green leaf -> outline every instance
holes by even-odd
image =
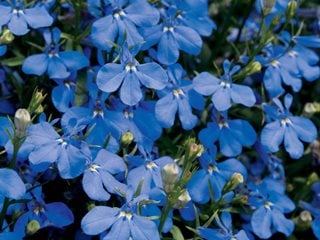
[[[24,56],[19,56],[17,57],[16,57],[5,59],[1,61],[2,64],[10,67],[13,67],[22,65],[23,62],[25,58]]]
[[[172,235],[174,240],[184,240],[184,237],[181,231],[177,226],[173,226],[172,230],[170,231]]]

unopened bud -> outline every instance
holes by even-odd
[[[297,6],[297,2],[295,0],[291,0],[288,4],[287,7],[286,18],[287,16],[287,21],[291,20],[294,16],[296,12]]]
[[[316,102],[312,102],[314,103],[306,103],[304,107],[304,112],[308,114],[313,114],[319,112],[320,112],[320,103]]]
[[[315,166],[320,165],[320,141],[318,140],[314,140],[316,141],[312,142],[311,147],[311,151],[313,159],[314,159],[314,163],[313,163]]]
[[[223,193],[226,193],[232,191],[237,188],[239,184],[243,183],[244,179],[242,174],[237,172],[235,173],[234,173],[230,179],[226,184],[223,189]]]
[[[38,231],[41,227],[40,228],[40,223],[36,220],[31,220],[27,225],[26,229],[26,233],[29,235],[32,235]]]
[[[5,44],[9,44],[14,40],[14,36],[10,31],[9,29],[5,29],[4,31],[3,29],[3,32],[0,38],[0,45]]]
[[[198,144],[194,143],[190,145],[190,153],[193,155],[197,155],[195,156],[200,157],[204,151],[204,146],[202,144]]]
[[[263,13],[265,16],[269,14],[271,11],[276,1],[277,0],[263,0],[263,10],[262,8]]]
[[[174,206],[174,208],[179,209],[180,209],[184,208],[187,203],[191,200],[191,198],[188,191],[186,190],[178,197],[178,201],[177,202]]]
[[[32,96],[28,109],[31,115],[35,113],[36,114],[41,114],[43,111],[44,110],[42,105],[41,105],[46,96],[46,95],[41,92],[43,91],[35,90]]]
[[[18,109],[16,112],[14,117],[15,133],[17,137],[22,138],[26,136],[26,132],[27,128],[30,124],[31,123],[31,119],[30,114],[27,109]]]
[[[295,218],[294,219],[295,224],[296,224],[298,232],[299,231],[304,231],[311,227],[312,221],[312,217],[310,212],[306,210],[305,210],[301,212],[300,212],[299,216]]]
[[[129,131],[126,132],[126,133],[121,136],[121,143],[125,145],[127,145],[131,144],[134,139],[134,138],[133,134]]]
[[[163,187],[166,193],[172,192],[177,181],[179,176],[179,168],[177,164],[175,163],[168,163],[161,169],[161,173],[162,177]]]

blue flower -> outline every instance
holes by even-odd
[[[146,196],[141,195],[134,199],[131,193],[128,197],[128,191],[127,193],[127,202],[120,208],[113,208],[106,206],[98,206],[94,208],[88,213],[84,217],[81,222],[81,227],[84,232],[89,235],[96,235],[105,232],[105,233],[101,235],[101,239],[106,240],[115,240],[130,239],[130,237],[134,240],[148,240],[152,239],[156,240],[160,240],[160,239],[156,224],[152,221],[143,216],[139,216],[137,213],[138,204],[143,200],[146,200]]]
[[[0,171],[0,197],[3,196],[8,198],[17,199],[21,199],[24,195],[26,193],[26,189],[24,184],[23,182],[17,173],[17,172],[11,169],[5,168],[1,168]]]
[[[143,98],[143,94],[141,88],[141,84],[148,88],[159,90],[165,88],[165,85],[168,80],[167,74],[165,72],[159,65],[155,63],[151,63],[139,64],[135,58],[135,54],[131,54],[125,46],[121,52],[121,64],[109,63],[103,66],[99,71],[97,77],[97,84],[100,89],[105,92],[115,92],[120,86],[120,98],[123,103],[130,106],[134,106]]]
[[[51,33],[47,28],[43,33],[43,36],[46,42],[45,53],[32,55],[26,58],[22,66],[22,71],[27,74],[34,74],[39,76],[47,72],[50,78],[63,79],[69,77],[72,71],[76,71],[80,69],[89,65],[88,59],[81,53],[77,51],[67,51],[59,52],[59,42],[61,33],[58,28],[54,28]]]
[[[194,90],[201,94],[206,95],[204,96],[212,95],[211,99],[215,107],[219,111],[223,111],[228,110],[232,106],[231,101],[242,104],[248,107],[250,107],[254,105],[256,101],[255,95],[250,87],[232,83],[232,75],[233,75],[240,70],[240,66],[235,66],[231,69],[231,63],[227,60],[225,60],[223,65],[224,69],[224,75],[221,80],[206,72],[200,74],[194,78],[193,82]]]
[[[253,231],[259,238],[266,239],[271,237],[274,232],[280,232],[286,235],[287,237],[290,236],[294,229],[294,224],[292,220],[287,219],[284,215],[284,213],[288,213],[294,210],[295,206],[293,202],[284,194],[284,186],[273,180],[269,179],[265,179],[261,184],[257,185],[251,185],[250,187],[252,191],[248,201],[251,206],[255,210],[252,215],[251,220],[251,224]]]
[[[157,60],[161,63],[166,65],[170,65],[176,63],[180,55],[179,50],[183,50],[183,51],[193,55],[196,55],[200,53],[202,44],[202,40],[200,36],[196,31],[189,27],[178,24],[175,18],[175,13],[174,9],[170,9],[166,12],[168,16],[164,16],[164,20],[162,24],[150,27],[146,27],[141,30],[146,42],[143,46],[144,50],[148,49],[152,46],[157,44]]]
[[[206,128],[202,129],[199,133],[199,138],[203,145],[210,149],[214,148],[214,143],[219,139],[220,150],[223,155],[230,157],[238,155],[242,152],[242,146],[246,146],[248,147],[254,144],[256,140],[256,135],[255,131],[248,121],[239,119],[233,120],[228,119],[226,113],[224,113],[219,120],[215,117],[213,122],[209,122]]]
[[[63,136],[60,136],[48,122],[42,122],[37,124],[29,126],[27,140],[33,144],[34,148],[29,156],[29,160],[31,163],[36,165],[41,164],[46,164],[48,168],[49,164],[56,163],[61,177],[66,179],[73,178],[77,177],[83,172],[85,167],[86,161],[88,157],[86,153],[85,143],[79,141],[73,138],[78,132],[67,131]]]
[[[96,158],[92,162],[88,164],[88,167],[85,171],[83,175],[82,184],[84,190],[91,199],[99,201],[107,201],[110,197],[110,193],[119,194],[126,191],[126,186],[118,181],[113,175],[117,174],[122,173],[126,170],[126,166],[123,160],[117,155],[103,149],[98,152]]]
[[[109,0],[106,6],[102,6],[105,10],[106,16],[101,18],[94,22],[92,26],[91,37],[94,45],[100,49],[105,50],[110,50],[112,47],[112,42],[115,42],[117,38],[117,43],[122,43],[125,39],[129,46],[140,44],[142,44],[144,40],[138,31],[138,27],[144,27],[151,26],[158,23],[159,19],[159,13],[156,9],[152,7],[144,0],[125,1],[119,0]]]
[[[51,26],[53,22],[53,18],[49,14],[45,7],[36,5],[35,7],[29,8],[24,8],[23,1],[19,1],[13,0],[11,6],[0,5],[0,17],[1,15],[0,24],[0,33],[2,26],[7,25],[9,29],[13,34],[18,35],[24,35],[29,32],[29,27],[36,29],[43,27],[47,27]]]
[[[249,240],[244,230],[241,230],[235,234],[233,233],[232,224],[231,214],[228,212],[222,212],[221,216],[221,220],[217,217],[215,217],[216,222],[219,228],[220,229],[216,229],[200,227],[199,226],[198,230],[201,237],[207,240],[235,240],[233,239],[240,240]]]
[[[159,122],[163,127],[168,128],[172,127],[174,123],[176,114],[178,111],[179,118],[182,124],[183,129],[188,130],[192,129],[196,124],[198,122],[198,118],[192,113],[192,107],[201,110],[204,108],[204,101],[201,95],[200,95],[193,90],[190,81],[182,80],[184,72],[181,66],[177,64],[170,66],[168,70],[169,80],[168,86],[162,91],[158,95],[162,96],[157,102],[155,108],[155,116]]]
[[[206,203],[210,200],[210,192],[213,192],[215,201],[219,200],[222,196],[222,191],[228,180],[229,181],[234,173],[240,173],[245,180],[247,175],[246,169],[239,160],[235,159],[229,159],[222,162],[217,163],[215,160],[215,154],[210,154],[206,152],[201,156],[200,161],[202,168],[203,169],[197,170],[190,180],[187,185],[188,190],[193,201],[201,204]]]
[[[7,49],[7,45],[0,45],[0,56],[2,56],[6,53]]]
[[[272,122],[268,123],[262,130],[261,135],[261,143],[265,146],[268,151],[272,152],[276,152],[279,150],[279,146],[284,140],[284,146],[286,150],[289,154],[291,158],[298,159],[303,155],[304,149],[303,143],[301,141],[307,142],[311,142],[315,140],[317,136],[317,130],[313,123],[309,119],[301,117],[292,116],[289,110],[293,100],[292,96],[288,94],[284,96],[285,109],[278,99],[273,99],[275,106],[271,107],[265,106],[264,109],[267,114]]]
[[[45,203],[42,197],[42,187],[37,187],[31,191],[31,195],[29,192],[27,198],[29,201],[27,204],[27,211],[19,217],[15,224],[14,228],[14,232],[23,235],[27,235],[26,228],[29,222],[33,220],[37,221],[40,225],[40,229],[49,226],[53,226],[61,228],[66,226],[72,224],[74,220],[73,212],[68,208],[68,206],[61,202],[57,202]]]

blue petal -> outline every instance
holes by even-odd
[[[241,144],[248,147],[254,144],[256,140],[256,136],[257,138],[255,131],[251,125],[250,124],[250,123],[244,120],[229,120],[228,122],[230,129],[230,130],[232,133]]]
[[[51,26],[53,22],[53,18],[51,17],[47,11],[44,6],[35,6],[37,7],[26,9],[24,10],[25,16],[25,18],[29,26],[35,29],[43,27],[47,27]]]
[[[114,42],[116,37],[118,33],[118,26],[116,22],[111,15],[108,15],[108,16],[101,18],[93,23],[92,27],[91,38],[95,46],[102,50],[109,50],[113,47],[112,46],[109,42]]]
[[[265,87],[269,93],[271,97],[271,98],[276,97],[280,95],[284,92],[284,90],[281,85],[280,70],[272,66],[269,66],[265,72],[263,80]]]
[[[288,126],[285,128],[284,139],[284,145],[286,150],[289,154],[291,158],[296,159],[300,158],[303,155],[304,147],[302,143],[298,138],[297,134],[292,126]]]
[[[251,88],[247,86],[235,84],[232,84],[231,91],[231,96],[232,100],[236,103],[240,103],[248,107],[250,107],[254,105],[256,101],[255,95],[254,94]]]
[[[199,138],[203,145],[207,147],[208,148],[212,147],[212,146],[217,139],[219,138],[220,134],[220,129],[218,125],[214,123],[208,123],[208,124],[207,128],[202,129],[199,133]]]
[[[143,135],[151,139],[151,140],[155,140],[159,138],[160,137],[162,133],[162,129],[160,125],[158,123],[155,117],[153,112],[143,111],[139,109],[137,109],[134,113],[133,121],[139,129]],[[152,126],[151,130],[150,127],[150,126]]]
[[[163,34],[162,28],[164,28],[160,25],[155,25],[155,26],[143,28],[141,31],[143,36],[144,36],[145,42],[142,47],[142,50],[146,50],[150,48],[152,46],[158,43],[160,39]]]
[[[315,236],[319,239],[320,239],[320,216],[319,216],[313,220],[312,227],[313,232]]]
[[[122,192],[126,192],[127,188],[127,187],[125,184],[121,183],[113,176],[107,171],[103,169],[99,169],[101,170],[98,170],[101,176],[101,178],[105,188],[109,191],[108,192],[115,194],[119,194]]]
[[[45,214],[47,217],[55,226],[62,227],[69,225],[73,223],[74,219],[73,213],[71,211],[64,203],[60,202],[53,202],[55,203],[50,203],[45,205]]]
[[[300,91],[300,90],[302,86],[302,81],[299,76],[289,73],[287,70],[283,69],[280,74],[282,79],[285,84],[292,87],[293,91],[297,92]]]
[[[109,193],[105,191],[101,178],[98,172],[87,170],[84,174],[83,176],[82,183],[83,188],[86,193],[91,199],[99,201],[105,201],[109,200],[110,196],[110,194]]]
[[[71,73],[67,71],[66,67],[61,60],[57,57],[53,57],[49,59],[48,68],[48,74],[50,78],[54,78],[61,79],[67,78],[70,74]]]
[[[220,87],[220,88],[216,90],[212,97],[212,101],[215,107],[218,111],[225,111],[229,109],[232,106],[231,101],[231,89],[229,88]]]
[[[114,208],[102,206],[97,206],[85,215],[81,222],[81,227],[84,232],[85,233],[89,235],[94,235],[99,234],[108,229],[109,229],[116,220],[119,217],[115,216],[119,213],[119,210],[114,209]]]
[[[298,64],[300,70],[304,78],[309,81],[313,81],[319,78],[320,76],[320,67],[316,65],[314,66],[312,66],[306,62],[306,60],[302,58],[303,59],[299,59]]]
[[[170,93],[165,96],[159,100],[157,102],[155,108],[155,116],[161,125],[161,126],[165,128],[169,128],[173,126],[175,118],[176,113],[178,108],[178,104],[173,94],[171,93]]]
[[[221,132],[219,140],[220,142],[220,149],[221,153],[225,156],[232,157],[240,154],[242,150],[242,146],[238,139],[237,139],[228,127],[223,127]]]
[[[61,85],[54,87],[51,94],[52,102],[59,112],[66,112],[71,106],[74,100],[74,91],[71,89],[62,84]]]
[[[208,202],[210,198],[209,185],[209,176],[206,171],[207,170],[201,169],[194,174],[189,182],[188,181],[187,187],[190,195],[193,201],[197,202],[202,204]]]
[[[156,240],[160,240],[160,239],[157,227],[155,223],[150,220],[148,220],[145,218],[144,217],[135,215],[130,223],[130,225],[131,235],[133,239],[146,240],[151,240],[149,239]]]
[[[105,92],[113,92],[117,90],[121,84],[124,78],[126,73],[123,68],[123,66],[119,64],[110,63],[105,65],[104,65],[99,71],[97,75],[97,84],[100,90],[104,91]]]
[[[136,24],[136,25],[145,27],[154,25],[158,23],[160,16],[159,11],[155,8],[151,7],[147,2],[143,1],[134,1],[136,2],[132,2],[128,7],[124,8],[128,18],[129,19]]]
[[[231,214],[228,212],[222,212],[221,216],[221,220],[225,228],[226,227],[228,229],[232,229],[232,221]]]
[[[3,169],[0,169],[0,195],[2,195],[8,198],[19,199],[21,199],[26,192],[26,190],[25,186],[23,182],[19,176],[14,170],[5,168],[1,168]]]
[[[130,106],[136,105],[142,98],[143,97],[142,92],[140,88],[140,83],[137,77],[134,73],[128,73],[125,78],[120,90],[120,98],[123,103]]]
[[[82,154],[80,150],[70,144],[69,144],[66,149],[62,149],[58,157],[57,164],[59,172],[61,177],[65,179],[69,179],[74,178],[80,175],[84,170],[85,165],[86,161],[86,157]],[[62,145],[61,148],[65,148]]]
[[[127,217],[120,217],[122,218],[118,218],[118,219],[113,225],[111,229],[106,235],[103,239],[104,240],[119,240],[130,239],[130,232],[129,221],[125,218]]]
[[[125,18],[122,20],[118,19],[117,21],[119,29],[119,36],[117,42],[118,42],[122,43],[125,39],[128,44],[128,46],[142,45],[144,41],[133,22]]]
[[[137,76],[142,84],[147,87],[150,88],[158,90],[162,90],[166,85],[167,80],[168,82],[168,77],[165,71],[158,64],[154,63],[147,63],[145,64],[140,65],[137,67],[138,71],[137,73],[136,71]]]
[[[167,33],[163,34],[159,42],[158,46],[157,57],[160,63],[161,62],[163,64],[170,65],[176,63],[179,57],[179,50],[177,42],[173,35],[169,30]]]
[[[209,228],[199,227],[198,229],[201,237],[207,240],[224,240],[231,239],[224,234],[224,233],[217,229],[213,229]]]
[[[203,95],[207,96],[212,94],[217,91],[220,87],[219,83],[220,81],[219,79],[212,75],[206,72],[203,72],[196,76],[193,80],[193,86],[194,90]]]
[[[192,54],[196,55],[200,53],[202,45],[202,40],[198,33],[192,29],[188,27],[180,26],[178,26],[174,28],[174,32],[173,33],[176,40],[180,49],[190,54]]]
[[[276,152],[279,150],[279,146],[282,142],[284,138],[285,128],[281,126],[281,125],[279,121],[275,121],[273,122],[268,124],[262,129],[261,138],[261,143],[271,152]]]
[[[272,218],[273,226],[277,231],[282,233],[286,235],[288,237],[290,236],[294,229],[294,222],[288,219],[286,219],[284,215],[279,210],[275,209],[273,209],[272,212]]]
[[[219,165],[218,166],[219,171],[223,177],[227,180],[229,180],[235,172],[240,173],[243,175],[243,176],[245,180],[247,176],[247,172],[246,169],[242,163],[239,160],[235,159],[229,159],[217,164]]]
[[[112,174],[117,174],[126,170],[126,166],[123,159],[117,155],[103,149],[99,151],[99,152],[95,159],[94,164],[97,164]]]
[[[192,110],[188,100],[185,96],[182,96],[178,98],[178,104],[179,118],[182,124],[183,129],[187,130],[191,130],[196,124],[198,120],[196,116],[192,113]]]
[[[11,17],[12,13],[11,15],[12,8],[10,7],[5,6],[1,5],[0,6],[0,17],[1,15],[0,22],[0,28],[4,25],[8,23],[10,21]]]
[[[8,118],[6,117],[0,117],[0,146],[5,146],[9,139],[9,137],[7,133],[8,131],[12,136],[13,134],[13,130],[12,125]]]
[[[60,152],[60,146],[58,146],[58,144],[54,142],[51,143],[42,145],[35,147],[35,149],[33,149],[29,156],[29,161],[33,164],[37,165],[41,163],[55,163],[58,158],[58,156]]]
[[[8,22],[8,27],[11,32],[15,35],[22,36],[20,35],[24,35],[29,32],[29,31],[26,20],[25,21],[24,15],[12,14],[12,16],[9,23]]]
[[[317,136],[317,130],[314,124],[309,119],[300,117],[296,117],[293,116],[288,118],[292,121],[292,127],[295,131],[298,137],[303,141],[307,142],[311,142],[315,140]]]
[[[263,206],[261,206],[254,212],[251,218],[251,225],[253,229],[253,231],[257,236],[261,238],[266,239],[272,236],[271,227],[271,210],[267,209]]]
[[[68,70],[73,71],[75,71],[83,68],[89,66],[89,62],[86,56],[81,53],[77,51],[66,51],[64,52],[60,52],[59,54],[60,58],[65,65],[67,66]]]
[[[28,57],[27,57],[23,63],[22,67],[22,71],[27,74],[34,74],[39,76],[43,74],[47,69],[48,65],[48,56],[45,54],[35,54]]]

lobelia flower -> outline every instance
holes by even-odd
[[[196,31],[189,27],[178,24],[177,20],[175,18],[176,10],[172,8],[169,8],[166,13],[167,16],[163,16],[164,19],[162,23],[156,26],[146,27],[142,29],[142,34],[146,41],[142,47],[144,51],[157,44],[157,60],[161,63],[167,65],[175,64],[178,60],[180,55],[179,50],[183,50],[183,51],[193,55],[197,55],[201,52],[202,40],[200,36]]]
[[[101,6],[105,11],[106,16],[101,18],[94,22],[92,26],[91,37],[93,44],[100,49],[109,51],[114,46],[111,44],[117,40],[117,43],[122,43],[125,39],[130,47],[131,46],[143,43],[144,39],[141,35],[138,30],[139,27],[145,27],[157,24],[159,20],[159,14],[158,10],[150,6],[148,2],[144,0],[123,1],[121,0],[111,0],[103,6]],[[91,5],[100,5],[96,3],[91,3]],[[97,13],[96,8],[93,13]]]
[[[143,216],[138,215],[137,212],[138,206],[140,202],[147,199],[146,195],[141,195],[133,199],[133,190],[129,188],[126,194],[126,203],[120,208],[114,208],[106,206],[97,206],[85,215],[81,222],[81,227],[84,232],[89,235],[94,235],[101,234],[100,237],[103,240],[120,240],[124,239],[143,240],[148,240],[152,239],[156,240],[160,240],[160,239],[156,224],[152,221]]]
[[[27,211],[19,217],[15,224],[14,228],[14,232],[20,234],[24,236],[29,234],[33,234],[40,229],[48,226],[52,226],[60,228],[64,227],[73,223],[74,219],[73,213],[71,211],[68,206],[61,202],[45,203],[42,197],[42,188],[41,186],[32,190],[31,193],[32,194],[28,193],[26,198],[30,200],[27,204]],[[32,224],[39,225],[34,228],[33,229]]]
[[[162,127],[169,128],[173,126],[175,119],[176,114],[178,111],[179,118],[182,124],[183,129],[188,130],[192,129],[196,124],[198,122],[198,118],[192,113],[192,108],[199,110],[203,110],[204,106],[204,100],[201,95],[200,95],[193,90],[189,80],[183,80],[184,71],[179,63],[168,67],[169,82],[166,88],[157,94],[161,97],[157,102],[155,108],[155,116],[158,121]]]
[[[109,63],[103,66],[99,71],[97,77],[97,84],[100,90],[108,93],[117,91],[120,87],[120,98],[123,103],[130,106],[133,106],[140,102],[143,97],[143,94],[141,89],[141,85],[151,89],[160,90],[164,88],[166,83],[168,79],[167,75],[160,65],[153,62],[151,63],[139,64],[135,58],[136,53],[130,53],[126,46],[121,49],[121,64]]]
[[[317,130],[313,123],[307,118],[293,116],[289,110],[292,103],[293,99],[292,95],[286,94],[284,98],[285,109],[279,99],[273,99],[274,106],[264,106],[264,110],[269,118],[270,122],[262,129],[261,136],[261,141],[262,145],[266,147],[267,151],[273,152],[277,152],[279,150],[279,146],[284,140],[284,146],[286,150],[289,154],[291,158],[298,159],[303,155],[304,149],[303,143],[301,141],[307,142],[311,142],[315,140],[317,136]]]
[[[47,27],[51,26],[53,22],[53,18],[49,14],[46,8],[42,6],[37,5],[33,7],[27,8],[24,7],[23,1],[18,0],[10,1],[11,6],[4,5],[0,4],[0,17],[1,15],[0,24],[0,33],[4,25],[7,25],[10,31],[15,35],[24,35],[29,32],[29,28],[37,29],[43,27]]]
[[[81,53],[77,51],[64,51],[60,52],[59,47],[59,43],[61,32],[58,28],[52,28],[54,29],[50,32],[48,28],[43,31],[43,36],[46,42],[44,53],[32,55],[27,57],[23,63],[22,67],[22,71],[27,74],[34,74],[39,76],[47,72],[50,78],[60,79],[64,79],[70,76],[71,72],[79,70],[89,65],[88,59]]]
[[[245,180],[247,177],[247,173],[246,169],[239,160],[235,159],[229,159],[222,162],[217,163],[215,160],[215,153],[210,154],[207,152],[202,154],[200,158],[202,169],[196,171],[188,183],[187,188],[193,201],[202,204],[207,203],[210,199],[210,192],[213,192],[215,201],[219,200],[222,196],[222,191],[227,182],[230,181],[232,176],[236,173],[240,173]]]
[[[129,172],[127,177],[127,181],[135,190],[141,181],[143,181],[142,186],[141,193],[149,194],[150,190],[154,188],[158,188],[163,189],[163,185],[162,181],[161,170],[165,165],[169,163],[173,163],[173,159],[169,157],[161,157],[157,159],[153,160],[148,157],[143,158],[141,157],[137,157],[125,156],[129,163],[134,164],[134,166]]]
[[[65,132],[61,137],[48,122],[40,122],[40,123],[29,126],[27,140],[32,143],[34,147],[29,156],[29,160],[33,165],[45,164],[47,167],[51,164],[56,163],[61,177],[65,179],[75,178],[81,174],[84,170],[87,159],[86,148],[86,144],[75,138],[75,136],[79,133],[80,129],[72,129],[72,127],[65,127]]]
[[[126,166],[122,158],[115,154],[107,151],[103,149],[101,149],[93,161],[89,163],[87,168],[84,172],[82,181],[82,185],[84,190],[91,199],[99,201],[107,201],[110,197],[110,193],[119,195],[122,192],[126,192],[126,185],[118,181],[114,176],[120,173],[124,173]]]
[[[232,83],[232,75],[233,75],[240,70],[240,66],[237,65],[231,68],[231,63],[226,59],[223,64],[224,72],[222,79],[219,79],[212,75],[206,72],[204,72],[195,77],[193,81],[193,86],[194,90],[203,95],[207,96],[212,95],[211,99],[215,108],[219,111],[224,111],[229,109],[232,105],[231,100],[236,103],[242,104],[248,107],[250,107],[254,105],[256,101],[255,95],[250,87]]]
[[[241,230],[235,234],[232,232],[234,232],[232,228],[232,221],[231,214],[228,212],[222,212],[221,217],[215,217],[215,220],[219,228],[220,229],[216,229],[200,227],[199,226],[198,230],[201,237],[207,240],[249,240],[244,230]]]
[[[265,239],[270,238],[274,232],[280,232],[286,235],[287,237],[290,236],[294,229],[294,225],[293,221],[286,218],[283,214],[293,211],[295,207],[294,203],[284,194],[285,188],[282,184],[274,180],[270,179],[265,179],[258,185],[249,185],[251,192],[248,201],[251,207],[255,210],[252,215],[251,220],[251,224],[253,232],[260,238]]]
[[[214,121],[207,124],[207,127],[201,130],[198,135],[200,140],[204,146],[210,149],[214,148],[214,144],[218,139],[220,147],[220,150],[223,155],[230,157],[238,155],[242,152],[242,146],[246,146],[248,147],[254,144],[256,140],[256,135],[255,131],[248,121],[239,119],[233,120],[228,119],[226,112],[222,112],[219,120],[216,116],[212,116]]]

